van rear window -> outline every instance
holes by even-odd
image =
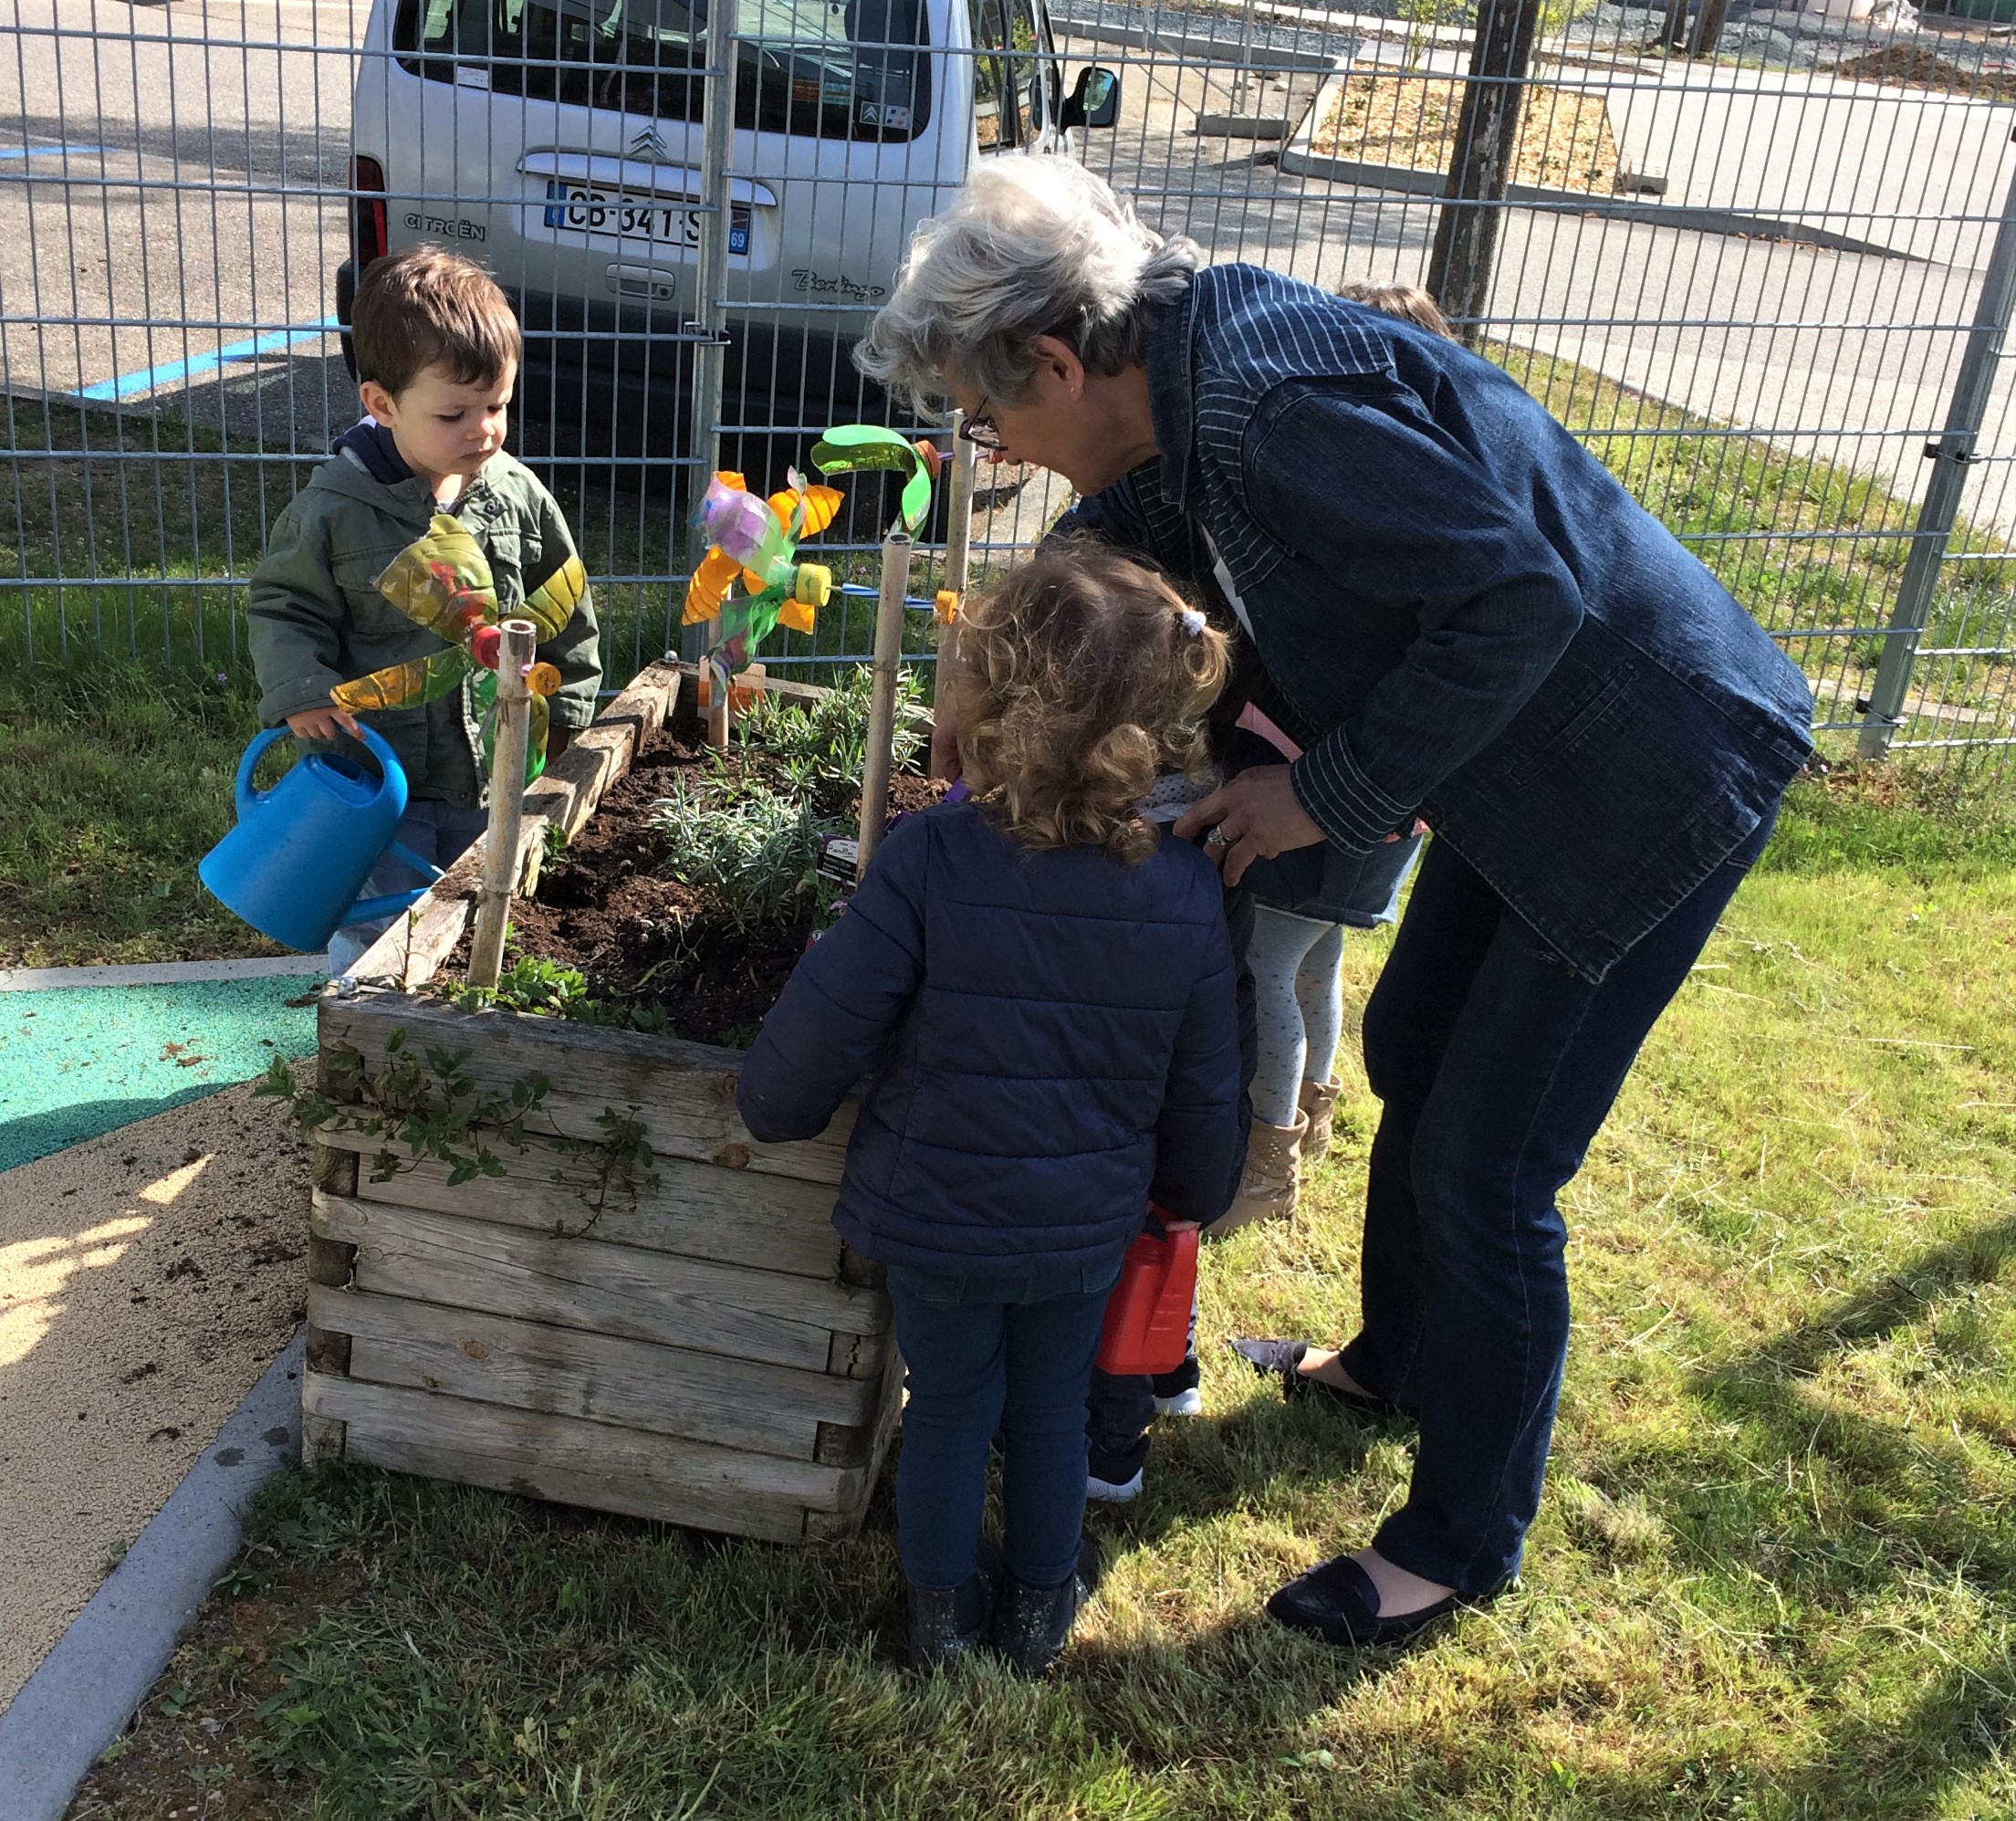
[[[705,62],[705,0],[689,8],[678,0],[402,0],[394,26],[394,47],[403,68],[429,79],[670,121],[700,119]],[[926,124],[931,97],[923,0],[743,0],[736,91],[736,126],[834,139],[908,141]]]

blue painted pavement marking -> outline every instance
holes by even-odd
[[[13,148],[0,148],[0,161],[65,155],[78,157],[104,155],[109,148],[94,144],[83,145],[58,143],[55,144]]]
[[[211,372],[222,366],[291,347],[297,343],[319,340],[340,326],[333,314],[312,323],[294,326],[263,333],[175,361],[140,370],[75,391],[70,396],[92,402],[111,402],[145,392]]]

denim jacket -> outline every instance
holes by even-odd
[[[1696,559],[1509,375],[1450,341],[1261,268],[1232,263],[1200,270],[1181,302],[1150,309],[1144,351],[1160,456],[1077,507],[1060,526],[1145,551],[1179,577],[1210,590],[1216,550],[1238,595],[1267,677],[1267,709],[1307,750],[1290,770],[1298,800],[1339,851],[1365,853],[1418,812],[1579,975],[1596,980],[1758,826],[1810,752],[1811,696],[1801,672]]]

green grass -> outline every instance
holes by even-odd
[[[21,577],[0,599],[0,663],[88,661],[99,647],[142,661],[234,668],[242,661],[244,587],[270,523],[311,466],[178,422],[7,399],[5,434],[18,483],[12,523],[0,516],[0,577]],[[1853,722],[1875,670],[1903,569],[1917,508],[1853,468],[1784,451],[1624,387],[1575,362],[1500,345],[1488,351],[1591,446],[1629,488],[1684,540],[1808,671],[1821,692],[1821,719]],[[673,503],[671,468],[600,469],[561,462],[550,476],[597,587],[610,680],[619,684],[677,641],[681,588],[655,578],[682,571],[687,532]],[[1969,654],[1920,657],[1901,740],[2016,737],[2016,558],[1994,536],[1963,522],[1957,528],[1923,644]],[[791,674],[820,680],[872,645],[872,601],[836,601],[813,635],[777,634],[767,655]],[[846,517],[809,551],[829,550],[841,580],[872,586],[877,575],[873,544],[888,509],[887,489],[868,476],[851,484]],[[744,459],[778,467],[805,455],[757,438]],[[927,653],[933,643],[928,613],[906,623],[905,649]],[[928,559],[916,565],[911,593],[928,600],[941,580]]]
[[[72,668],[0,671],[0,966],[56,966],[280,953],[212,899],[196,879],[195,864],[233,822],[232,779],[256,719],[250,675],[185,668],[167,678],[117,658]]]
[[[1273,1628],[1259,1606],[1284,1576],[1364,1538],[1405,1492],[1409,1436],[1273,1396],[1214,1343],[1240,1331],[1345,1337],[1355,1313],[1356,1216],[1374,1109],[1346,1040],[1340,1142],[1293,1230],[1249,1230],[1207,1260],[1206,1418],[1161,1426],[1143,1501],[1091,1515],[1112,1564],[1105,1588],[1052,1680],[1025,1688],[988,1668],[920,1685],[900,1672],[901,1589],[886,1482],[860,1540],[822,1554],[743,1544],[356,1470],[280,1479],[255,1511],[242,1576],[212,1603],[131,1737],[72,1813],[155,1817],[205,1791],[213,1816],[576,1817],[1812,1817],[1812,1821],[2007,1817],[2016,1801],[2016,1628],[2007,1597],[2016,1563],[2016,874],[2009,812],[1888,770],[1797,787],[1778,839],[1656,1031],[1566,1202],[1577,1314],[1552,1467],[1520,1586],[1410,1655],[1333,1653]],[[1377,977],[1384,937],[1346,945],[1353,999]]]

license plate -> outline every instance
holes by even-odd
[[[544,223],[548,227],[639,238],[657,244],[696,249],[699,245],[704,211],[632,193],[604,191],[554,180],[548,184]],[[731,205],[729,246],[730,254],[746,255],[749,252],[750,212],[746,205]]]

